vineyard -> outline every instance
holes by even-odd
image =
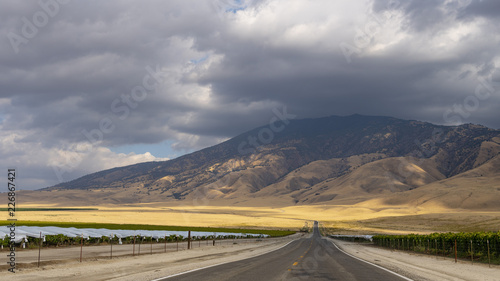
[[[16,257],[20,258],[16,264],[16,268],[25,268],[48,265],[57,260],[67,260],[92,261],[98,259],[111,259],[115,257],[150,255],[162,253],[173,252],[205,247],[228,247],[238,245],[248,245],[252,244],[291,240],[294,236],[280,236],[273,239],[264,239],[272,236],[265,234],[235,233],[223,232],[183,231],[181,235],[178,231],[138,230],[80,229],[72,228],[60,229],[56,227],[22,227],[16,227],[16,239],[12,240],[6,235],[0,235],[0,252],[9,252],[15,245]],[[66,231],[65,234],[58,234],[54,231]]]
[[[461,233],[435,233],[427,235],[410,234],[408,235],[377,235],[372,237],[374,245],[399,250],[408,251],[446,257],[457,259],[464,259],[473,262],[478,262],[494,264],[500,264],[500,231],[498,232],[483,232]]]
[[[16,222],[17,226],[36,226],[41,227],[50,226],[66,228],[104,228],[112,230],[117,229],[135,230],[182,231],[188,231],[217,232],[232,232],[237,233],[260,234],[268,235],[272,237],[278,237],[287,236],[295,233],[295,231],[285,230],[257,229],[224,228],[204,227],[171,226],[161,225],[124,224],[98,223],[76,222],[61,222],[39,221],[19,221]],[[4,220],[0,220],[0,226],[10,225],[10,222]]]
[[[277,237],[293,234],[294,232],[290,231],[270,230],[213,228],[162,226],[142,225],[81,223],[77,224],[61,223],[60,225],[65,227],[55,226],[48,226],[49,223],[39,222],[18,222],[16,229],[15,242],[18,248],[61,247],[77,245],[82,246],[95,246],[113,244],[124,244],[161,243],[186,242],[188,231],[191,233],[190,241],[208,241],[223,240],[247,238],[254,238]],[[0,226],[0,250],[8,247],[11,242],[8,226]],[[76,229],[75,225],[81,227]]]
[[[84,238],[78,237],[69,237],[62,234],[56,235],[45,235],[40,241],[40,238],[30,237],[22,242],[18,243],[19,246],[24,243],[24,247],[30,249],[38,248],[40,245],[44,247],[55,247],[78,246],[82,245],[85,246],[94,246],[114,244],[139,244],[162,243],[184,242],[187,241],[187,237],[180,235],[173,235],[161,237],[135,236],[130,236],[121,238],[115,235],[111,236],[91,237]],[[208,235],[206,236],[192,236],[190,240],[194,241],[216,240],[254,238],[256,236],[217,235]],[[7,236],[0,240],[0,245],[7,250],[10,240]]]

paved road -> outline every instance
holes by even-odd
[[[339,251],[329,240],[322,238],[319,233],[317,223],[315,223],[313,236],[296,240],[278,250],[257,257],[229,263],[175,276],[160,280],[175,281],[218,280],[264,281],[271,280],[289,280],[293,281],[306,280],[342,280],[375,281],[400,281],[405,279],[369,264],[362,262]]]

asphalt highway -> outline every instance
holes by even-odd
[[[165,278],[160,280],[170,281],[223,280],[253,281],[258,280],[289,280],[293,281],[306,280],[346,280],[369,281],[394,281],[409,280],[373,265],[364,262],[347,255],[336,248],[330,240],[321,237],[316,222],[312,236],[295,240],[278,250],[256,257],[211,267]]]

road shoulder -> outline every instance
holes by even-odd
[[[85,261],[82,263],[72,260],[59,261],[51,265],[39,268],[31,268],[19,271],[14,274],[5,271],[0,273],[0,279],[7,278],[11,280],[29,281],[33,280],[79,280],[83,281],[108,280],[128,280],[132,281],[151,280],[203,267],[240,260],[260,255],[279,248],[292,240],[300,238],[297,234],[292,237],[281,239],[271,239],[256,243],[240,244],[212,247],[205,247],[189,250],[149,255],[116,257],[112,260],[102,259],[98,259],[91,261]]]
[[[449,280],[460,280],[475,281],[479,280],[488,281],[497,281],[500,274],[500,266],[495,266],[489,267],[483,264],[472,264],[462,261],[455,263],[452,259],[397,251],[393,251],[362,244],[327,238],[343,250],[348,253],[359,258],[386,268],[416,281],[430,280],[434,281]]]

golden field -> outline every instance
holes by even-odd
[[[500,212],[489,211],[451,210],[437,206],[433,208],[419,208],[404,206],[397,207],[391,206],[368,206],[366,202],[362,204],[350,205],[323,205],[293,206],[272,208],[268,207],[234,207],[212,206],[167,206],[161,203],[136,204],[128,206],[99,206],[97,210],[67,211],[29,211],[17,212],[18,220],[41,221],[115,223],[211,227],[256,228],[290,229],[297,230],[304,226],[307,220],[311,226],[311,221],[316,220],[320,221],[324,227],[329,228],[331,233],[361,233],[365,234],[376,233],[426,233],[440,231],[470,231],[475,230],[498,231],[500,224]],[[62,207],[47,204],[28,204],[22,208],[43,208]],[[97,206],[88,206],[89,209]],[[87,206],[78,206],[84,208]]]
[[[332,197],[322,202],[311,200],[310,204],[293,204],[291,195],[279,193],[281,186],[273,186],[275,192],[258,196],[252,193],[242,194],[233,198],[190,198],[183,200],[163,199],[160,194],[137,193],[135,188],[114,188],[83,190],[60,190],[18,191],[18,208],[63,208],[68,207],[95,208],[99,210],[63,211],[18,211],[18,220],[66,222],[83,222],[213,227],[295,229],[301,229],[307,221],[318,220],[333,233],[420,233],[458,231],[500,231],[500,154],[476,168],[453,177],[435,181],[404,191],[367,192],[363,187],[377,181],[379,175],[383,175],[383,183],[397,176],[388,177],[375,165],[368,164],[358,168],[355,172],[335,180],[319,183],[303,194],[311,193],[313,198]],[[392,160],[383,159],[378,163],[384,167],[394,166]],[[412,173],[414,180],[425,179],[427,174]],[[1,195],[0,204],[7,206],[5,193]],[[312,171],[321,171],[320,167],[313,166]],[[304,168],[302,174],[312,173]],[[296,194],[295,198],[300,198],[301,194]],[[390,167],[389,171],[398,170]],[[150,202],[154,200],[162,202]]]

